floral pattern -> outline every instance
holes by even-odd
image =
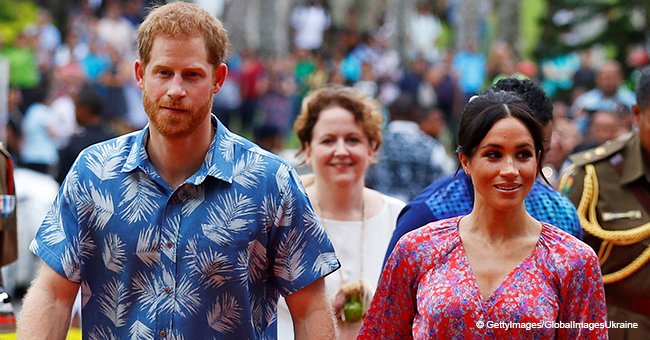
[[[400,240],[385,266],[377,290],[358,339],[434,339],[517,338],[535,339],[540,338],[578,339],[586,338],[607,338],[606,329],[544,327],[527,330],[523,328],[507,329],[486,327],[498,323],[542,323],[547,322],[606,323],[606,309],[602,278],[596,255],[590,247],[568,234],[543,222],[541,235],[532,253],[507,275],[499,287],[484,301],[482,297],[463,248],[458,228],[459,216],[430,224],[407,234]]]

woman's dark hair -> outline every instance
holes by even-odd
[[[466,105],[463,110],[457,137],[458,144],[458,152],[463,154],[470,158],[473,156],[476,149],[492,127],[500,120],[509,117],[515,118],[522,122],[528,129],[533,139],[538,161],[538,173],[541,173],[541,160],[544,156],[543,137],[543,131],[542,126],[538,119],[534,116],[531,109],[522,98],[511,92],[489,90],[483,94],[473,97]]]
[[[533,115],[540,121],[543,126],[551,122],[553,118],[553,106],[550,100],[546,95],[543,89],[532,81],[528,79],[520,79],[512,77],[508,78],[503,78],[491,87],[496,91],[502,91],[513,92],[522,98],[530,108]]]

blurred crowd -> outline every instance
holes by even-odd
[[[627,65],[606,58],[595,48],[539,62],[520,58],[507,42],[495,41],[484,51],[473,41],[459,49],[443,48],[441,20],[428,5],[421,4],[408,16],[406,51],[399,51],[390,43],[397,29],[388,21],[380,21],[372,30],[361,32],[352,20],[347,27],[333,28],[329,11],[318,1],[305,1],[294,7],[290,18],[292,47],[289,55],[267,57],[250,48],[230,51],[228,79],[214,100],[213,112],[231,130],[252,138],[268,150],[285,156],[299,165],[290,149],[298,146],[292,128],[304,96],[312,90],[331,85],[349,85],[382,103],[387,132],[393,129],[396,137],[386,137],[386,149],[416,137],[420,146],[426,145],[438,167],[427,171],[430,177],[406,181],[407,191],[396,193],[381,189],[381,169],[370,169],[379,179],[373,187],[407,201],[438,177],[452,173],[456,169],[455,136],[462,107],[472,97],[503,77],[528,78],[542,85],[553,101],[553,135],[543,172],[553,186],[565,166],[569,155],[619,137],[633,130],[631,107],[636,101],[631,88],[636,70],[649,63],[648,52],[643,48],[631,50]],[[38,195],[39,189],[61,182],[78,153],[86,146],[144,126],[147,121],[133,74],[133,62],[136,58],[134,32],[146,13],[147,1],[80,2],[80,6],[69,13],[67,22],[56,26],[46,9],[39,9],[37,21],[21,32],[13,43],[0,43],[0,55],[10,62],[10,88],[6,145],[19,167],[30,171],[16,173],[19,205],[54,197],[52,193]],[[30,241],[45,211],[22,208],[26,217],[19,217],[19,227],[32,232],[22,242]],[[394,121],[407,121],[411,123],[391,126]],[[409,130],[413,123],[419,125],[417,131]],[[49,202],[41,204],[45,210]]]

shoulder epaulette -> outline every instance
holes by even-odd
[[[576,153],[568,157],[576,166],[583,166],[586,164],[594,163],[607,158],[615,154],[623,149],[631,136],[631,134],[627,134],[614,140],[605,143],[597,147],[581,152]]]

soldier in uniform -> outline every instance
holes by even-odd
[[[608,320],[618,322],[636,322],[640,326],[636,329],[629,328],[621,329],[610,328],[609,333],[610,337],[616,339],[646,339],[650,330],[650,67],[643,70],[637,89],[637,103],[633,108],[634,119],[638,129],[627,135],[587,151],[575,154],[570,157],[574,164],[563,174],[560,184],[560,190],[568,196],[576,205],[582,228],[585,230],[584,239],[598,254],[603,274],[608,308]]]
[[[17,237],[15,205],[16,205],[16,200],[13,175],[13,161],[7,150],[0,143],[0,268],[16,260],[17,256]],[[8,294],[3,287],[2,273],[0,271],[0,333],[7,332],[13,332],[15,329],[15,317],[12,304]]]

